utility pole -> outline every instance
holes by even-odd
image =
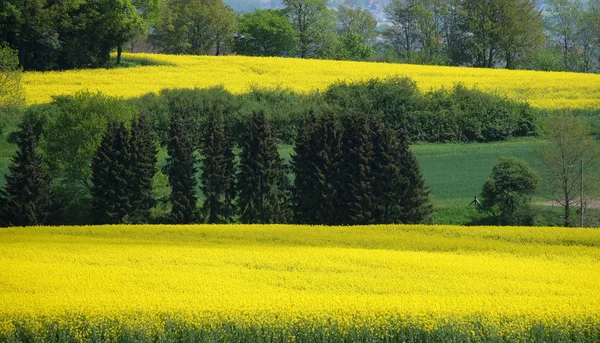
[[[584,227],[584,203],[583,198],[584,194],[583,187],[583,167],[584,167],[583,163],[584,163],[582,158],[581,163],[580,182],[580,227]]]

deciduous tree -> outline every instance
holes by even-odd
[[[548,0],[548,10],[547,25],[551,34],[551,38],[558,47],[562,50],[563,60],[565,70],[575,70],[575,57],[574,55],[576,48],[578,25],[581,21],[582,11],[581,12],[582,5],[579,0]]]
[[[226,46],[232,42],[237,23],[233,11],[220,0],[168,0],[161,13],[159,23],[150,36],[150,41],[166,53],[189,54],[210,54],[221,55],[225,50]]]
[[[494,165],[491,176],[487,180],[483,187],[482,194],[482,201],[484,208],[497,216],[499,225],[532,225],[532,218],[529,204],[531,197],[539,187],[540,181],[539,175],[528,166],[525,162],[515,158],[502,158]]]
[[[322,50],[327,48],[327,46],[335,37],[335,18],[332,12],[328,9],[326,0],[283,0],[286,14],[290,20],[296,32],[298,45],[298,53],[301,58],[315,57],[319,57]]]
[[[584,191],[590,189],[594,184],[595,178],[591,172],[600,157],[600,150],[596,142],[590,135],[590,126],[585,120],[566,113],[561,113],[548,118],[543,129],[544,134],[549,143],[545,148],[539,151],[545,162],[547,169],[551,174],[551,192],[550,196],[564,208],[563,220],[565,226],[571,226],[571,208],[576,204],[576,200],[580,193],[580,177],[582,172],[585,176]],[[580,168],[583,161],[583,170]]]
[[[239,25],[238,36],[235,41],[235,50],[240,54],[254,56],[284,56],[292,54],[296,47],[296,34],[288,18],[279,10],[259,10],[249,13],[244,13],[239,20]]]
[[[53,175],[61,177],[63,183],[67,183],[72,187],[81,187],[87,194],[91,172],[91,161],[94,156],[109,122],[114,121],[125,122],[131,120],[134,109],[118,99],[99,93],[80,92],[73,95],[55,97],[51,105],[47,107],[49,122],[45,125],[40,144],[45,156],[45,162]]]

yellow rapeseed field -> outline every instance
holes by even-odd
[[[318,227],[273,225],[120,226],[93,227],[51,227],[0,229],[0,340],[15,341],[24,331],[45,341],[60,341],[60,332],[82,341],[90,341],[101,332],[104,341],[115,340],[130,331],[150,337],[191,337],[192,333],[219,341],[236,341],[235,333],[260,336],[271,334],[275,341],[325,341],[347,336],[352,341],[367,337],[383,341],[401,333],[403,338],[433,333],[441,337],[449,332],[477,341],[483,337],[499,337],[511,341],[533,341],[554,330],[565,337],[554,341],[600,338],[600,230],[586,229],[431,226]]]
[[[317,90],[325,90],[330,84],[340,81],[357,81],[372,78],[383,78],[397,76],[412,78],[421,90],[427,91],[443,87],[450,88],[459,83],[488,92],[527,102],[536,108],[551,109],[600,109],[600,75],[559,72],[516,71],[502,70],[359,62],[230,56],[221,57],[141,54],[125,54],[125,58],[151,60],[164,65],[143,66],[132,68],[100,70],[82,70],[58,72],[28,72],[23,75],[28,104],[49,103],[52,95],[69,94],[82,90],[101,91],[109,95],[130,98],[167,88],[205,88],[222,85],[228,90],[237,93],[246,92],[253,88],[272,88],[277,87],[306,93]]]

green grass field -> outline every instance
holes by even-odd
[[[493,166],[500,157],[511,156],[524,160],[542,176],[544,180],[543,184],[547,185],[550,175],[544,172],[544,163],[535,151],[545,144],[544,140],[529,138],[504,142],[486,143],[452,144],[417,144],[412,147],[420,162],[426,181],[432,192],[434,204],[438,207],[445,207],[466,206],[472,201],[474,196],[480,194],[483,185],[491,173]],[[540,194],[546,189],[542,188]]]

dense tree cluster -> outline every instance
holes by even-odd
[[[64,2],[41,0],[26,1],[6,0],[0,8],[0,45],[5,44],[18,51],[19,63],[24,69],[44,70],[77,68],[102,66],[108,61],[110,52],[121,46],[137,33],[144,31],[144,23],[136,7],[130,0],[111,0]]]
[[[600,0],[546,0],[389,0],[378,20],[365,6],[372,8],[372,4],[360,1],[280,0],[274,9],[261,9],[260,1],[239,3],[220,0],[156,0],[82,1],[63,5],[45,0],[23,1],[7,0],[6,6],[0,7],[0,43],[18,51],[19,63],[23,68],[41,70],[106,66],[110,52],[116,50],[118,64],[123,48],[178,54],[238,54],[256,56],[293,56],[309,58],[386,61],[483,67],[495,67],[594,72],[600,71]],[[237,14],[226,2],[246,11]],[[137,46],[136,41],[147,41],[147,46]]]
[[[309,110],[299,129],[290,168],[280,155],[277,140],[263,111],[255,111],[247,120],[244,131],[238,141],[240,151],[236,158],[230,125],[226,123],[222,106],[205,108],[206,126],[197,147],[191,136],[195,131],[188,129],[181,115],[172,112],[167,150],[168,155],[164,170],[168,178],[170,212],[162,217],[153,217],[153,207],[163,200],[155,196],[156,187],[168,187],[158,179],[158,145],[149,118],[144,113],[125,121],[114,118],[108,121],[90,159],[90,179],[79,190],[85,194],[77,199],[84,205],[89,198],[89,217],[78,224],[108,224],[162,222],[182,224],[195,223],[295,223],[341,225],[384,223],[430,223],[432,209],[417,160],[408,149],[407,133],[388,128],[378,116],[343,114],[331,111],[321,115]],[[68,204],[53,194],[55,189],[62,197],[66,195],[61,187],[68,181],[52,181],[36,150],[39,134],[36,128],[38,118],[32,115],[24,123],[18,139],[19,150],[13,161],[5,190],[0,193],[2,225],[42,225],[52,223],[64,224]]]
[[[432,209],[428,199],[428,191],[424,184],[418,163],[408,148],[406,137],[385,126],[381,120],[375,117],[368,118],[360,115],[353,115],[342,118],[329,114],[319,117],[309,114],[299,129],[295,152],[292,161],[295,177],[293,200],[294,211],[297,222],[309,224],[350,225],[381,223],[421,223],[430,221]]]
[[[132,123],[131,130],[127,129],[124,122],[110,121],[92,160],[92,169],[90,193],[92,198],[91,203],[91,216],[95,224],[142,223],[148,223],[150,210],[153,205],[152,190],[152,182],[156,169],[157,160],[156,158],[157,150],[154,144],[153,136],[147,118],[141,116]]]

